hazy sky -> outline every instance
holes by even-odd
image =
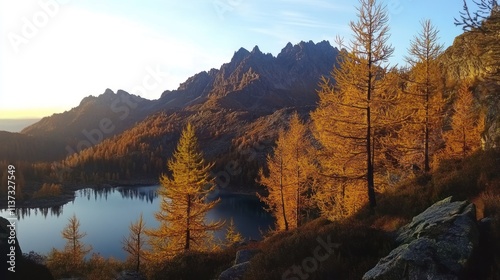
[[[149,99],[157,99],[165,89],[176,89],[181,82],[198,72],[215,68],[230,60],[234,52],[241,47],[251,50],[257,44],[262,52],[277,55],[287,42],[314,41],[329,40],[333,46],[336,35],[350,38],[349,21],[356,20],[356,6],[359,1],[334,0],[140,0],[0,0],[0,118],[40,117],[67,110],[78,105],[82,98],[89,95],[99,95],[107,88],[114,90],[122,89]],[[460,0],[383,0],[390,14],[391,42],[396,49],[392,62],[402,64],[410,40],[420,29],[420,20],[430,18],[440,31],[441,42],[447,47],[462,30],[453,23],[462,6]]]

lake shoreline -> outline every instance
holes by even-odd
[[[126,187],[134,188],[135,187],[141,187],[160,184],[157,180],[139,180],[135,181],[119,182],[92,184],[70,183],[63,184],[63,194],[56,196],[37,198],[31,198],[23,200],[16,200],[15,209],[26,208],[33,209],[38,208],[45,208],[60,207],[72,201],[76,198],[75,193],[80,190],[89,188],[96,190],[107,188]],[[2,199],[0,202],[0,210],[4,210],[8,209],[8,203],[7,199]]]
[[[61,206],[57,206],[73,199],[73,192],[66,189],[66,193],[61,197],[34,200],[23,205],[30,208],[17,207],[18,238],[22,244],[23,250],[36,252],[43,255],[49,254],[53,248],[61,250],[65,247],[65,241],[60,234],[68,223],[68,219],[75,215],[81,223],[81,232],[86,232],[85,243],[93,247],[93,253],[98,253],[105,258],[114,258],[122,261],[126,260],[127,254],[122,250],[121,237],[127,236],[130,232],[129,225],[143,215],[147,228],[156,228],[160,225],[155,215],[159,211],[162,198],[157,195],[158,185],[154,184],[149,186],[131,185],[125,186],[96,184],[92,186],[86,185],[82,188],[75,185],[70,187],[79,189],[74,195],[73,201]],[[263,233],[275,223],[270,213],[266,212],[262,204],[256,196],[232,194],[224,190],[221,194],[221,201],[206,214],[205,221],[234,221],[235,226],[245,238],[253,240],[260,240]],[[224,240],[225,229],[221,229],[213,233],[218,240]],[[14,218],[9,211],[2,211],[2,216],[9,218]]]
[[[161,183],[157,180],[153,179],[140,179],[142,180],[101,183],[88,184],[76,183],[69,183],[63,184],[64,193],[59,196],[54,197],[32,198],[25,200],[16,200],[16,208],[28,208],[32,209],[39,208],[45,208],[60,207],[72,201],[76,198],[75,193],[80,190],[89,188],[95,190],[120,187],[127,187],[131,188],[158,185]],[[225,188],[217,188],[214,192],[214,197],[246,196],[250,196],[257,197],[257,193],[262,194],[259,189]],[[5,210],[8,208],[7,199],[2,199],[0,202],[0,210]]]

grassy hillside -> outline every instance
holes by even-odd
[[[294,266],[302,267],[304,260],[309,259],[309,272],[302,270],[309,279],[361,279],[362,275],[376,264],[380,258],[384,257],[394,248],[393,237],[396,230],[435,202],[449,196],[453,196],[455,200],[470,200],[477,205],[477,218],[489,217],[493,218],[492,229],[490,236],[482,236],[475,260],[474,266],[470,268],[468,279],[500,279],[500,221],[500,174],[497,169],[500,164],[500,151],[478,152],[464,161],[445,161],[429,176],[417,176],[386,192],[378,195],[379,203],[375,213],[371,213],[367,208],[361,211],[354,217],[338,222],[331,222],[322,218],[316,219],[293,231],[274,233],[263,241],[249,244],[240,248],[257,248],[263,251],[254,257],[245,279],[301,279],[294,272]],[[185,256],[180,256],[162,266],[156,274],[158,280],[167,275],[190,279],[212,279],[225,269],[231,266],[234,258],[235,247],[218,253],[206,254],[189,253]],[[311,264],[315,249],[323,243],[319,239],[326,243],[334,243],[340,246],[325,255],[321,255],[322,261],[317,261],[317,268]]]

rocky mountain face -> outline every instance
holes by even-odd
[[[317,44],[310,42],[301,42],[296,45],[289,44],[276,56],[262,53],[256,45],[251,52],[241,47],[234,55],[230,62],[223,65],[219,70],[213,69],[208,72],[201,72],[190,78],[175,91],[165,91],[158,101],[156,108],[161,109],[184,108],[211,109],[222,109],[253,111],[269,113],[282,108],[300,106],[315,105],[317,100],[315,92],[319,78],[323,75],[328,75],[336,62],[338,50],[332,47],[326,40]]]
[[[236,52],[230,62],[224,64],[218,69],[201,72],[189,78],[175,90],[165,91],[158,100],[147,100],[120,90],[115,93],[109,89],[97,97],[91,96],[84,98],[78,106],[68,111],[48,117],[24,129],[21,133],[31,137],[43,137],[47,139],[56,139],[64,145],[63,150],[67,151],[66,156],[102,142],[107,139],[118,135],[140,123],[148,117],[153,118],[162,112],[173,117],[168,119],[170,123],[165,123],[164,127],[178,127],[191,120],[201,132],[201,136],[212,137],[217,134],[227,146],[239,131],[254,121],[266,122],[262,117],[270,116],[285,108],[299,108],[306,115],[315,105],[318,99],[316,91],[319,80],[322,75],[329,75],[336,62],[339,51],[326,41],[315,44],[311,41],[293,45],[289,42],[277,56],[262,53],[257,46],[251,51],[242,48]],[[122,141],[117,137],[114,142]]]
[[[117,127],[115,133],[121,132],[124,128],[128,128],[127,124],[132,120],[136,121],[142,118],[149,113],[144,110],[152,101],[133,95],[119,89],[116,94],[111,89],[106,89],[105,92],[97,97],[93,96],[89,96],[84,98],[77,107],[59,114],[55,114],[49,117],[44,118],[38,122],[24,129],[21,133],[36,136],[53,136],[59,139],[68,139],[77,138],[82,132],[82,130],[92,128],[96,120],[107,118],[115,122]]]
[[[142,120],[150,114],[149,107],[152,103],[152,101],[133,95],[119,89],[116,93],[107,88],[105,92],[97,97],[91,96],[85,97],[78,106],[62,113],[43,118],[42,120],[22,130],[21,134],[33,137],[37,137],[55,140],[63,145],[67,151],[66,155],[77,149],[77,143],[84,143],[77,150],[89,147],[98,143],[105,139],[120,133],[134,125],[137,122]]]
[[[462,79],[468,79],[474,81],[474,92],[481,107],[481,109],[486,115],[485,133],[483,135],[483,147],[487,149],[496,147],[500,147],[500,93],[500,52],[500,46],[498,43],[500,40],[500,17],[495,17],[485,23],[486,31],[476,31],[468,32],[456,37],[452,46],[449,47],[440,58],[442,66],[447,72],[447,79],[452,83]]]

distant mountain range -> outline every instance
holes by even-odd
[[[0,131],[14,132],[14,133],[22,131],[25,128],[39,121],[41,119],[37,118],[39,119],[0,119]]]
[[[291,113],[297,111],[307,121],[310,111],[315,109],[318,100],[317,89],[321,76],[329,76],[336,63],[340,51],[326,41],[315,43],[311,42],[288,43],[277,56],[262,53],[257,46],[250,51],[242,48],[235,52],[231,60],[219,68],[201,72],[189,78],[175,90],[166,90],[157,100],[148,100],[121,90],[114,92],[108,89],[103,94],[84,98],[78,106],[68,111],[47,117],[17,133],[2,132],[0,140],[0,160],[47,161],[56,161],[70,171],[62,178],[81,182],[107,180],[128,180],[132,178],[155,178],[166,169],[166,161],[170,157],[180,132],[188,121],[196,127],[201,146],[208,158],[217,162],[216,169],[226,171],[229,163],[243,168],[243,172],[239,178],[243,182],[253,181],[267,149],[273,144],[280,127],[284,127]],[[442,66],[448,71],[449,83],[466,77],[479,79],[475,93],[488,116],[484,137],[486,146],[495,146],[500,138],[500,101],[497,80],[487,77],[499,73],[497,68],[484,71],[489,52],[475,53],[484,42],[496,42],[468,33],[457,36],[453,46],[449,47],[440,58]],[[31,172],[40,175],[41,171]]]
[[[305,116],[314,108],[318,100],[317,90],[320,77],[329,75],[335,65],[339,51],[326,41],[315,43],[311,42],[288,43],[277,56],[262,53],[257,46],[250,51],[242,48],[235,52],[232,60],[217,69],[201,72],[189,78],[175,90],[166,90],[158,100],[148,100],[120,90],[115,93],[107,88],[102,95],[85,97],[78,106],[66,112],[46,117],[26,128],[19,134],[10,134],[9,143],[3,143],[5,149],[0,149],[0,159],[26,160],[26,157],[12,157],[12,151],[23,147],[12,148],[17,139],[41,139],[53,145],[47,158],[63,160],[74,169],[80,169],[90,173],[102,171],[90,167],[85,163],[105,161],[109,164],[99,164],[99,168],[110,166],[116,171],[130,174],[141,173],[157,176],[158,169],[164,170],[166,160],[170,155],[182,127],[188,122],[193,123],[197,129],[202,147],[208,156],[216,160],[236,149],[243,149],[262,141],[272,142],[283,122],[296,109]],[[43,154],[49,151],[45,145],[31,145],[33,154]]]

